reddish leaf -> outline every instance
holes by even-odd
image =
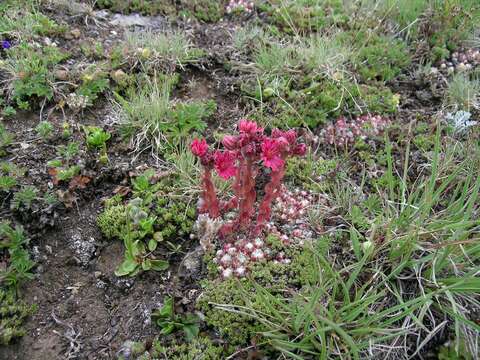
[[[73,177],[69,184],[69,190],[82,189],[84,189],[91,180],[91,178],[87,176],[81,175],[80,175]]]
[[[119,185],[113,190],[113,194],[120,194],[121,196],[125,196],[131,192],[131,191],[130,187]]]
[[[48,173],[52,178],[53,185],[58,185],[59,183],[59,179],[57,178],[58,170],[55,168],[49,168],[48,171]]]

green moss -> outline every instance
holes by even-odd
[[[179,237],[184,237],[191,233],[191,231],[196,215],[195,209],[190,205],[178,199],[173,200],[166,197],[157,199],[154,212],[158,215],[155,225],[164,240],[173,240]]]
[[[151,353],[152,357],[156,359],[181,360],[215,360],[223,358],[227,355],[222,347],[216,345],[207,337],[201,336],[188,343],[179,343],[174,341],[165,346],[160,340],[156,340],[153,345]]]
[[[0,344],[7,345],[13,340],[26,334],[22,326],[26,318],[31,315],[36,311],[36,305],[28,305],[22,301],[19,301],[14,295],[13,291],[7,291],[0,289]]]
[[[202,283],[203,291],[197,302],[197,307],[205,316],[205,320],[208,325],[219,331],[220,335],[228,339],[228,341],[232,346],[246,344],[251,337],[256,333],[262,329],[261,324],[256,323],[254,320],[243,315],[224,311],[217,308],[212,304],[227,304],[239,306],[245,306],[247,305],[241,289],[251,294],[252,299],[255,294],[254,286],[251,280],[244,278],[243,279],[211,280]]]
[[[327,0],[323,1],[313,0],[273,0],[260,4],[260,9],[268,14],[269,20],[283,31],[292,34],[299,31],[313,31],[311,32],[319,31],[328,26],[343,24],[348,22],[348,17],[344,11],[344,6],[342,0]]]
[[[410,64],[411,58],[406,43],[401,40],[390,37],[373,34],[364,35],[365,39],[360,38],[356,36],[355,42],[365,42],[363,46],[359,48],[358,53],[355,59],[355,64],[358,71],[364,80],[371,80],[388,81],[394,79],[404,69]]]
[[[124,233],[127,222],[127,207],[124,205],[112,205],[107,207],[106,207],[102,214],[99,215],[97,219],[97,224],[102,232],[108,239],[117,238],[122,238],[122,234]]]
[[[325,177],[325,175],[335,170],[338,165],[337,161],[333,159],[328,160],[320,158],[314,159],[311,155],[304,158],[294,157],[296,158],[290,158],[287,162],[286,179],[294,184],[303,188],[317,192],[325,191],[329,186],[329,182]]]

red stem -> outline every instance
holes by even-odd
[[[277,171],[272,172],[270,181],[265,187],[265,194],[263,199],[260,205],[255,228],[254,235],[257,236],[261,233],[266,223],[270,219],[271,213],[271,205],[273,201],[279,194],[279,190],[281,186],[281,183],[285,173],[285,168],[283,167]]]
[[[255,173],[253,161],[251,157],[248,157],[245,164],[242,173],[242,179],[241,183],[242,187],[241,192],[242,196],[241,197],[239,211],[239,223],[240,227],[245,228],[251,223],[254,210],[254,205],[256,196],[255,189]]]
[[[219,209],[219,205],[211,175],[211,169],[205,167],[202,178],[203,186],[203,198],[204,202],[203,206],[201,210],[203,212],[208,212],[212,219],[219,217],[220,214]]]

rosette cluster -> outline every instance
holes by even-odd
[[[254,2],[249,0],[230,0],[230,1],[226,8],[226,13],[230,13],[238,11],[244,11],[248,13],[252,12],[254,8]]]
[[[324,143],[341,147],[347,146],[355,143],[359,139],[365,140],[367,138],[380,135],[387,127],[390,123],[389,119],[378,115],[373,115],[368,114],[359,116],[349,121],[344,117],[341,117],[334,122],[328,125],[321,133],[321,137]]]
[[[451,74],[456,72],[460,72],[469,71],[476,68],[476,67],[480,66],[480,50],[471,48],[469,49],[464,49],[457,51],[453,52],[450,58],[445,60],[441,61],[438,66],[441,72],[444,73]]]

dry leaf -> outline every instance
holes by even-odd
[[[87,176],[81,175],[80,175],[73,177],[69,184],[69,190],[82,189],[84,189],[91,180],[91,178]]]

